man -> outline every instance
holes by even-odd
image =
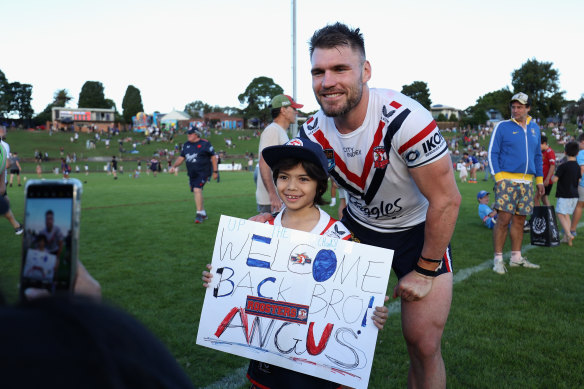
[[[117,166],[118,162],[115,155],[113,156],[112,157],[111,164],[111,168],[114,179],[117,180],[117,172],[118,168]]]
[[[488,155],[491,172],[495,179],[495,202],[494,209],[498,211],[498,220],[493,230],[494,254],[494,262],[493,271],[503,275],[506,271],[503,261],[503,248],[507,235],[510,230],[511,248],[510,267],[520,266],[527,268],[538,269],[539,265],[531,263],[525,258],[521,256],[521,247],[523,239],[523,229],[526,216],[532,213],[534,204],[532,179],[536,177],[537,191],[541,197],[545,192],[543,181],[543,168],[539,127],[529,115],[531,102],[525,93],[519,92],[512,97],[510,104],[512,118],[498,123],[491,136]]]
[[[46,243],[45,247],[48,252],[56,256],[58,261],[63,248],[64,240],[64,236],[62,232],[59,227],[54,225],[54,213],[51,209],[45,212],[45,228],[38,234],[45,237],[45,241]]]
[[[19,161],[18,153],[14,152],[10,158],[10,171],[9,186],[12,187],[13,185],[13,179],[15,174],[17,177],[17,183],[20,188],[21,184],[21,175],[20,177],[21,167]]]
[[[470,174],[468,180],[469,183],[478,183],[476,175],[477,170],[479,170],[481,165],[480,164],[478,160],[475,156],[476,155],[469,156],[469,152],[465,152],[464,154],[463,152],[463,160],[467,167],[470,170]]]
[[[9,221],[13,227],[16,235],[21,235],[23,232],[23,228],[19,222],[15,218],[10,208],[9,202],[7,196],[5,196],[6,190],[5,176],[6,172],[5,168],[7,163],[8,157],[7,159],[8,153],[5,149],[2,142],[0,145],[0,215],[5,217]]]
[[[577,228],[579,221],[581,217],[584,206],[584,134],[580,134],[578,137],[579,151],[576,160],[580,166],[582,177],[580,181],[579,180],[578,191],[579,196],[577,205],[572,216],[572,221],[570,231],[573,237],[577,235]]]
[[[280,210],[283,204],[277,194],[270,167],[264,161],[262,155],[262,151],[265,147],[285,144],[289,139],[286,130],[291,124],[296,122],[297,109],[304,107],[297,103],[288,95],[281,94],[274,97],[271,102],[270,106],[273,122],[264,129],[260,137],[259,150],[259,169],[261,179],[258,179],[256,185],[256,199],[258,212],[276,212]]]
[[[539,206],[542,202],[546,207],[551,205],[548,197],[554,184],[551,181],[551,180],[555,172],[556,164],[556,157],[555,153],[552,148],[548,144],[548,140],[546,136],[542,134],[541,139],[541,146],[543,169],[543,175],[544,179],[543,182],[545,191],[543,196],[540,196],[538,191],[535,193],[535,197],[534,201],[536,206]]]
[[[406,341],[411,362],[408,377],[408,387],[446,387],[445,367],[441,354],[441,338],[450,308],[452,293],[452,271],[449,244],[455,225],[461,198],[456,185],[447,146],[429,112],[414,100],[393,90],[370,89],[367,84],[371,77],[371,65],[366,59],[362,33],[337,22],[316,31],[310,41],[311,70],[314,95],[322,109],[302,126],[301,135],[321,144],[327,156],[331,175],[340,187],[348,191],[347,204],[342,221],[362,243],[393,249],[394,255],[392,266],[399,280],[394,290],[394,297],[401,296],[402,330]]]
[[[201,132],[195,128],[191,128],[187,131],[188,141],[184,144],[180,155],[174,163],[170,170],[171,173],[186,160],[186,164],[189,178],[189,182],[191,190],[194,194],[194,198],[197,211],[195,221],[196,225],[201,223],[208,217],[204,208],[202,189],[209,177],[211,170],[213,179],[217,179],[218,175],[218,167],[217,156],[214,151],[213,147],[207,140],[201,139]]]

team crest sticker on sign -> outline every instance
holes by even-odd
[[[309,306],[281,301],[277,301],[267,298],[257,297],[248,295],[247,298],[245,312],[248,314],[274,319],[307,325],[307,322]]]
[[[386,151],[384,146],[378,146],[373,149],[374,168],[381,169],[385,167],[389,164],[389,161],[387,156]]]

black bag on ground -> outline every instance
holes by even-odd
[[[558,246],[560,243],[559,232],[554,207],[550,206],[535,206],[530,222],[530,236],[532,245],[541,246]]]

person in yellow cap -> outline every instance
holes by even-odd
[[[270,213],[279,211],[283,205],[277,193],[272,177],[272,172],[270,168],[263,159],[262,154],[263,149],[270,146],[282,145],[286,143],[289,139],[286,131],[291,124],[296,122],[297,110],[304,106],[295,102],[291,96],[281,94],[274,97],[271,102],[270,106],[273,122],[264,129],[260,137],[259,150],[259,175],[256,188],[256,195],[257,209],[259,213],[268,212]]]

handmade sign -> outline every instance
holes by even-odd
[[[383,305],[394,251],[333,238],[221,215],[212,260],[212,283],[206,292],[197,337],[197,344],[358,388],[366,388],[369,379],[378,331],[371,319],[375,307]]]

